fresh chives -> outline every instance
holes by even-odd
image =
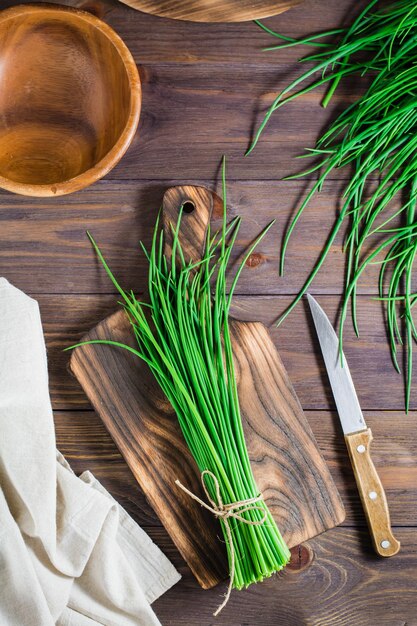
[[[145,253],[149,264],[148,281],[149,303],[139,302],[132,292],[126,292],[114,277],[94,239],[89,235],[95,250],[112,282],[121,295],[137,341],[137,349],[110,341],[90,341],[125,348],[146,362],[176,412],[183,435],[201,473],[210,471],[218,480],[222,501],[226,504],[255,499],[260,495],[252,473],[242,426],[229,325],[229,314],[231,301],[238,277],[250,254],[272,225],[266,227],[244,256],[228,292],[226,279],[232,251],[240,226],[240,218],[235,218],[228,226],[226,220],[226,192],[223,162],[223,221],[221,231],[213,235],[208,227],[205,250],[199,262],[185,261],[180,239],[181,209],[177,225],[173,230],[172,261],[164,255],[164,241],[158,218],[154,232],[150,251]],[[260,499],[255,505],[235,510],[248,524],[231,517],[227,521],[231,532],[229,536],[223,520],[219,517],[225,538],[230,567],[234,550],[233,587],[239,589],[259,581],[282,569],[289,561],[290,553],[264,500]],[[211,498],[216,500],[214,481],[210,477],[205,482]]]
[[[316,158],[314,164],[300,174],[287,178],[297,178],[317,172],[318,176],[299,208],[284,238],[280,269],[283,274],[288,243],[298,220],[314,195],[320,191],[325,181],[337,169],[348,168],[349,180],[342,194],[342,207],[319,258],[302,289],[278,322],[283,321],[305,293],[321,267],[340,229],[346,227],[345,251],[347,260],[347,271],[340,326],[340,346],[342,350],[344,325],[350,304],[355,333],[359,333],[357,319],[357,285],[363,272],[371,263],[381,264],[378,287],[379,298],[385,302],[390,348],[394,366],[399,371],[398,344],[403,344],[407,355],[405,383],[405,408],[409,410],[412,375],[412,348],[417,336],[412,310],[417,300],[412,291],[413,268],[417,250],[417,223],[415,213],[417,197],[417,4],[415,0],[399,0],[378,10],[378,0],[371,0],[349,28],[328,31],[298,40],[281,36],[257,21],[261,28],[281,42],[269,50],[302,44],[319,46],[318,51],[300,59],[313,65],[292,82],[277,96],[256,133],[249,151],[253,150],[272,114],[288,102],[324,85],[329,88],[321,104],[326,107],[342,79],[352,75],[369,75],[369,87],[333,121],[317,142],[315,149],[309,150],[303,156]],[[339,38],[336,43],[329,43],[329,38],[335,35]],[[394,201],[400,204],[397,210],[392,209]]]

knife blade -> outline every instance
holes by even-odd
[[[389,510],[385,492],[371,457],[370,452],[370,446],[373,439],[371,429],[367,428],[345,356],[340,354],[338,337],[326,314],[315,299],[311,295],[307,294],[309,304],[336,406],[338,412],[362,504],[367,520],[375,551],[381,556],[387,557],[396,555],[400,548],[400,543],[393,535],[391,527]]]

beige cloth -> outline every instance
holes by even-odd
[[[60,453],[56,451],[53,417],[49,396],[46,352],[37,302],[12,286],[0,277],[0,626],[93,626],[99,624],[107,626],[156,626],[160,623],[149,605],[181,578],[169,561],[147,535],[113,499],[88,471],[78,478]]]

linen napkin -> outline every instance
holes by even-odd
[[[92,626],[98,624],[109,626],[156,626],[160,624],[150,605],[158,597],[179,580],[180,576],[160,550],[88,471],[78,478],[56,448],[52,409],[49,397],[46,353],[38,303],[0,277],[0,622],[1,626]]]

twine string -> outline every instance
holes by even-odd
[[[216,476],[209,470],[204,470],[201,474],[201,482],[207,499],[210,504],[201,499],[182,484],[179,480],[175,480],[175,484],[179,487],[191,498],[223,522],[230,553],[230,575],[228,588],[224,600],[213,615],[216,617],[229,601],[233,586],[233,582],[235,574],[235,562],[236,556],[232,533],[229,520],[232,518],[247,525],[258,526],[262,525],[266,520],[268,514],[264,507],[255,504],[263,500],[262,494],[251,498],[230,503],[223,503],[221,495],[219,482]],[[259,510],[263,515],[260,520],[249,520],[242,516],[245,512]],[[206,484],[206,476],[210,476],[214,484],[215,492],[215,500],[211,497]]]

